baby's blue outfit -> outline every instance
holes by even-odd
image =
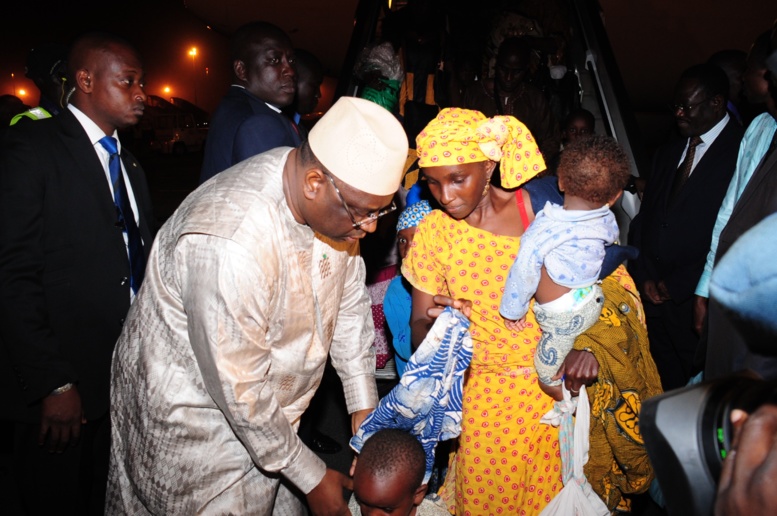
[[[566,210],[559,205],[548,201],[521,238],[518,255],[509,273],[499,311],[506,319],[517,320],[525,316],[540,280],[543,263],[550,277],[555,283],[574,290],[547,305],[556,304],[567,296],[571,297],[564,311],[546,310],[535,303],[535,316],[543,331],[534,359],[540,381],[549,385],[558,385],[560,381],[553,382],[549,379],[554,376],[560,364],[572,348],[575,338],[593,325],[600,315],[603,302],[603,295],[597,283],[605,255],[605,247],[614,243],[619,236],[619,229],[614,215],[607,205],[595,210]],[[593,286],[591,293],[578,290]]]

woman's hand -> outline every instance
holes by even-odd
[[[567,356],[556,374],[552,379],[563,379],[567,389],[573,396],[577,396],[582,385],[588,386],[597,380],[599,368],[599,364],[593,353],[586,351],[572,350]],[[547,393],[554,397],[553,394]]]
[[[472,307],[472,301],[461,299],[454,299],[450,297],[441,295],[435,295],[433,299],[435,306],[427,309],[427,314],[430,318],[435,319],[441,314],[445,307],[451,307],[460,310],[468,319],[471,315]]]

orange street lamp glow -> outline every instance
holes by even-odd
[[[188,54],[192,59],[192,72],[193,82],[194,104],[197,104],[197,77],[196,64],[197,48],[193,47],[189,50]]]
[[[18,90],[19,97],[24,97],[26,94],[26,90],[22,89]]]
[[[165,92],[163,93],[169,94],[171,92],[171,88],[169,86],[165,86],[163,90]]]

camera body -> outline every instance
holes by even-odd
[[[749,413],[765,403],[777,403],[777,382],[766,382],[748,371],[736,375],[718,379],[671,391],[647,400],[643,403],[640,420],[647,451],[666,502],[667,511],[671,515],[694,516],[707,516],[713,513],[715,497],[723,461],[730,449],[733,436],[733,429],[730,423],[730,412],[734,409],[742,409]]]

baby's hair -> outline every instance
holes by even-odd
[[[608,202],[620,192],[626,185],[630,177],[630,166],[628,158],[621,146],[611,137],[599,135],[593,135],[592,137],[580,140],[564,148],[560,160],[557,173],[559,180],[563,182],[565,194],[577,196],[590,202],[604,204]]]
[[[425,471],[426,456],[422,446],[416,437],[404,431],[396,429],[383,429],[375,433],[365,442],[357,462],[357,468],[376,478],[393,478],[398,473],[409,481],[411,492],[415,491],[422,483]]]

